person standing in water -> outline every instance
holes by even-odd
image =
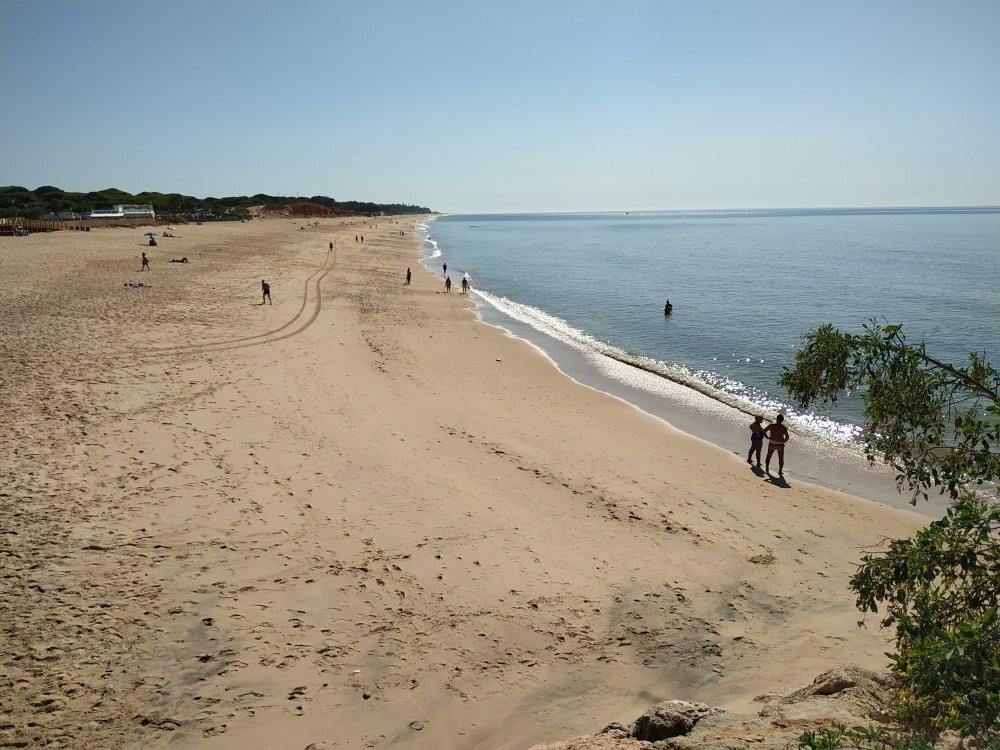
[[[469,288],[469,282],[467,277],[463,276],[462,283],[462,293],[467,295]]]
[[[783,424],[784,418],[784,414],[778,414],[776,422],[770,425],[764,429],[764,434],[768,439],[769,443],[765,463],[765,469],[770,475],[769,464],[773,453],[777,451],[779,464],[779,476],[783,476],[784,448],[789,439],[789,432]]]
[[[443,274],[447,276],[447,263],[444,263],[443,266]]]
[[[751,442],[747,457],[747,463],[752,465],[751,456],[756,454],[756,467],[761,467],[761,450],[763,445],[764,433],[765,428],[762,423],[763,417],[760,415],[756,415],[753,422],[749,425],[751,433]]]
[[[265,301],[269,304],[273,304],[271,301],[270,288],[269,284],[264,280],[261,281],[262,293],[262,306]]]

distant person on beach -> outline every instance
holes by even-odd
[[[271,301],[270,289],[270,285],[264,280],[261,281],[262,293],[262,306],[265,301],[269,304],[273,304]]]
[[[329,244],[329,248],[328,252],[332,252],[333,250],[333,245],[332,240]]]
[[[446,277],[445,282],[445,288],[446,292],[450,293],[451,287],[451,281],[450,277]]]
[[[779,464],[779,476],[783,476],[784,450],[785,445],[789,439],[789,433],[787,429],[783,424],[784,418],[784,414],[778,414],[776,422],[771,424],[764,429],[764,434],[768,439],[769,443],[765,461],[765,469],[770,475],[769,464],[773,453],[777,451]]]
[[[462,282],[462,292],[463,294],[468,293],[469,285],[468,279],[467,277],[463,277]]]
[[[180,259],[172,259],[168,262],[175,263],[183,263],[185,264],[189,262],[187,258],[188,257],[183,257]]]
[[[356,234],[355,238],[355,242],[358,243],[359,239],[358,235]]]
[[[756,467],[761,467],[761,450],[763,445],[764,433],[765,428],[762,423],[763,418],[761,415],[757,415],[749,426],[751,433],[751,442],[747,457],[747,463],[752,465],[751,456],[756,454]]]
[[[364,244],[364,238],[363,234],[361,235],[360,236],[360,243],[363,244]]]
[[[411,272],[410,268],[407,268],[406,275],[406,279],[405,283],[406,285],[410,285],[411,281]]]
[[[141,263],[142,263],[141,267],[141,271],[150,271],[149,260],[145,252],[142,252]]]

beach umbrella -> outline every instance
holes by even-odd
[[[157,233],[152,231],[150,231],[145,233],[145,236],[157,236]]]

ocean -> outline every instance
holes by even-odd
[[[934,208],[653,211],[566,214],[444,215],[423,225],[424,264],[441,274],[445,262],[454,284],[467,274],[482,317],[536,344],[573,377],[677,423],[679,411],[693,411],[678,385],[736,414],[730,422],[743,422],[746,413],[785,414],[794,430],[815,442],[853,449],[862,408],[856,397],[846,398],[833,410],[800,412],[776,382],[806,334],[825,322],[857,332],[867,319],[902,324],[910,341],[926,341],[930,352],[944,361],[962,362],[970,351],[985,352],[996,365],[1000,359],[1000,208],[996,207]],[[660,413],[658,402],[674,401],[670,414]],[[670,317],[662,313],[667,299],[674,305]],[[701,436],[719,443],[715,433]]]

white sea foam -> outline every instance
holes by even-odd
[[[433,259],[441,256],[442,252],[436,241],[427,236],[423,238],[424,243],[429,247],[429,251],[425,257],[425,259]]]
[[[784,413],[788,422],[817,440],[852,446],[861,429],[810,411],[800,411],[783,402],[733,379],[706,371],[694,371],[682,365],[631,353],[601,340],[540,309],[480,290],[475,290],[476,295],[500,312],[575,349],[606,375],[623,384],[655,394],[659,391],[654,380],[635,376],[636,369],[689,388],[731,408],[750,414],[761,412],[769,414]]]

